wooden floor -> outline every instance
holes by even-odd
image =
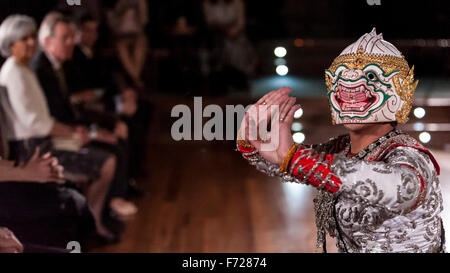
[[[147,147],[148,157],[144,165],[149,174],[137,182],[147,193],[144,198],[137,201],[139,212],[137,216],[125,220],[126,230],[120,243],[95,249],[91,252],[136,253],[235,252],[266,252],[289,253],[318,252],[315,248],[315,226],[312,205],[315,190],[304,185],[280,183],[278,179],[265,176],[254,169],[235,151],[233,142],[176,142],[159,140],[171,138],[167,133],[167,126],[161,126],[158,120],[154,120]],[[436,151],[436,155],[442,169],[441,182],[446,208],[450,207],[450,184],[450,153]],[[450,215],[447,210],[443,213],[445,226],[450,230]],[[336,252],[333,240],[328,240],[328,252]]]
[[[127,227],[121,243],[95,250],[99,252],[310,252],[314,243],[314,226],[311,211],[311,189],[301,185],[279,183],[277,179],[264,176],[249,166],[231,146],[222,144],[212,145],[174,145],[166,144],[150,148],[152,155],[149,162],[150,175],[146,181],[139,181],[148,194],[138,202],[139,214],[135,217],[126,220]]]

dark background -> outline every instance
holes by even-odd
[[[380,0],[380,5],[369,5],[366,0],[322,0],[318,1],[304,0],[247,0],[248,31],[250,36],[256,39],[276,39],[299,36],[305,36],[317,38],[351,38],[364,32],[374,26],[388,34],[386,38],[448,38],[450,31],[450,2],[443,0],[429,1],[410,1],[398,0],[394,1]],[[149,32],[159,32],[166,25],[170,25],[181,14],[188,15],[188,22],[195,24],[201,23],[201,0],[149,0],[150,16]],[[47,12],[58,5],[59,0],[42,0],[38,1],[20,0],[1,0],[0,5],[0,20],[13,13],[21,13],[30,15],[40,21]],[[102,0],[102,6],[109,6],[113,4],[114,0]]]
[[[258,52],[260,61],[256,76],[268,76],[274,74],[273,59],[273,50],[275,46],[285,46],[289,53],[287,59],[291,74],[316,77],[323,77],[323,71],[344,48],[375,27],[378,33],[383,33],[385,39],[395,44],[406,57],[409,63],[415,65],[417,77],[436,77],[443,78],[450,74],[450,47],[439,46],[439,39],[450,39],[450,2],[443,0],[430,1],[379,0],[380,5],[369,5],[368,2],[378,2],[371,0],[246,0],[246,31]],[[173,43],[169,34],[169,30],[179,16],[185,16],[190,25],[197,27],[197,41],[201,41],[206,31],[203,19],[201,0],[148,0],[150,22],[147,28],[150,49],[171,49]],[[0,5],[0,20],[13,13],[20,13],[30,15],[39,23],[48,11],[65,7],[68,12],[76,11],[77,7],[69,7],[64,0],[43,0],[39,1],[19,0],[1,0]],[[312,39],[314,43],[310,47],[294,48],[295,38]],[[107,31],[103,25],[99,45],[106,49],[110,46]],[[114,0],[98,0],[102,9],[98,12],[103,17],[107,7],[113,6]],[[152,82],[168,82],[161,68],[159,75],[152,78]],[[155,91],[165,87],[156,84]],[[198,42],[193,48],[198,48],[202,45]],[[83,5],[89,0],[81,0]]]

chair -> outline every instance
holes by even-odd
[[[7,142],[6,131],[11,129],[11,124],[8,118],[7,117],[7,111],[11,111],[11,106],[10,108],[9,100],[6,87],[2,86],[0,86],[0,157],[4,159],[7,159],[9,155],[9,147]]]

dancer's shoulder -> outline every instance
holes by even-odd
[[[373,160],[378,161],[386,159],[387,156],[393,157],[391,156],[397,157],[401,153],[407,153],[411,159],[415,158],[424,157],[432,162],[438,174],[440,173],[440,168],[436,160],[430,150],[428,149],[418,140],[406,133],[402,133],[397,135],[386,141],[382,143],[378,149],[372,154],[369,160]]]

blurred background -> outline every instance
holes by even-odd
[[[3,0],[0,4],[0,21],[12,14],[27,14],[39,23],[49,11],[57,10],[75,18],[89,14],[98,24],[98,40],[95,47],[106,67],[119,66],[126,81],[136,89],[148,108],[149,130],[140,146],[146,155],[139,163],[143,170],[136,180],[145,195],[135,201],[139,210],[136,215],[123,219],[126,228],[119,243],[88,249],[94,252],[315,252],[315,225],[312,210],[313,190],[301,185],[282,184],[259,173],[246,163],[234,149],[235,141],[174,141],[170,131],[175,118],[170,117],[174,105],[185,104],[193,109],[194,97],[201,96],[204,105],[249,105],[269,91],[290,85],[304,111],[297,116],[291,132],[297,143],[319,143],[346,131],[341,127],[331,125],[323,72],[344,48],[374,28],[403,53],[409,64],[415,66],[415,77],[419,82],[409,123],[400,127],[418,139],[435,153],[442,168],[441,182],[444,193],[450,193],[450,38],[450,4],[446,1],[325,0],[319,1],[295,0],[173,0],[123,1],[89,0],[74,1],[58,0],[35,1]],[[124,32],[136,25],[143,30],[138,38],[128,39],[116,34],[118,29]],[[132,17],[118,11],[118,1],[139,6]],[[446,227],[450,217],[445,209]],[[450,201],[445,194],[446,208]]]

